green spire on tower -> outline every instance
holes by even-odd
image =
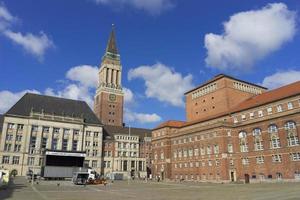
[[[113,23],[112,26],[112,31],[111,31],[107,46],[106,51],[106,53],[117,54],[118,56],[118,51],[116,43],[115,32],[115,28]]]

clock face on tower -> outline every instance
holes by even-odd
[[[116,101],[116,95],[114,94],[109,94],[109,100],[112,101]]]

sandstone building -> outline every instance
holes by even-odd
[[[300,81],[269,91],[263,87],[222,74],[186,93],[186,109],[187,121],[167,121],[152,130],[153,175],[166,179],[179,180],[218,181],[243,181],[248,182],[272,180],[300,180],[300,148],[299,144],[300,108]]]
[[[2,132],[0,140],[0,167],[11,170],[16,170],[18,175],[25,176],[30,169],[36,174],[40,174],[44,163],[45,151],[50,150],[69,152],[86,152],[85,163],[100,173],[102,162],[102,148],[103,126],[94,113],[85,102],[35,94],[27,93],[11,108],[2,116]]]

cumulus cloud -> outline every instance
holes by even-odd
[[[18,101],[26,92],[46,94],[45,95],[60,97],[69,99],[80,100],[84,101],[93,109],[95,90],[97,86],[98,72],[98,68],[90,65],[80,65],[70,68],[66,73],[63,87],[57,90],[50,87],[44,91],[40,92],[36,90],[26,90],[19,92],[14,93],[9,91],[0,91],[0,113],[4,113]],[[128,88],[123,88],[124,96],[124,117],[126,122],[150,123],[156,122],[161,120],[160,116],[154,113],[151,114],[134,112],[130,107],[135,101],[135,97],[133,92]]]
[[[16,44],[20,46],[27,52],[35,56],[40,60],[43,60],[44,55],[47,50],[55,46],[52,40],[42,31],[38,34],[36,34],[28,33],[24,34],[20,32],[16,32],[11,29],[12,23],[17,18],[13,16],[3,4],[0,4],[0,33],[1,33],[6,37]]]
[[[171,0],[94,0],[97,4],[101,4],[105,5],[121,7],[128,6],[130,6],[136,9],[145,11],[152,15],[158,15],[162,13],[162,12],[170,9],[174,7],[174,5]]]
[[[80,82],[83,85],[87,87],[91,87],[96,88],[98,84],[98,68],[93,66],[87,65],[79,65],[81,66],[76,66],[67,71],[66,77],[71,80]]]
[[[28,92],[33,93],[39,94],[40,92],[36,90],[26,90],[18,92],[14,92],[16,93],[10,91],[4,90],[5,91],[0,91],[0,113],[4,113],[4,112],[8,111],[8,109],[12,107],[24,94]]]
[[[15,43],[21,46],[27,52],[39,58],[39,59],[43,59],[45,52],[50,48],[54,46],[52,40],[48,38],[48,37],[45,33],[41,32],[37,35],[31,34],[33,33],[28,33],[24,35],[22,33],[18,32],[14,32],[10,30],[6,30],[5,32],[4,30],[4,35]]]
[[[232,69],[233,70],[248,70],[253,67],[254,63],[262,59],[271,53],[281,48],[283,44],[293,39],[296,32],[296,12],[289,10],[287,6],[283,3],[272,3],[274,4],[269,4],[261,9],[237,13],[230,17],[229,21],[224,23],[224,33],[220,35],[210,33],[205,35],[205,47],[207,50],[207,56],[205,60],[208,66],[224,70]]]
[[[144,113],[140,113],[134,112],[128,109],[125,109],[124,112],[124,118],[127,123],[132,122],[138,122],[142,124],[147,123],[152,123],[157,122],[162,120],[160,116],[154,113],[150,114]]]
[[[283,71],[277,72],[269,76],[265,77],[261,85],[270,89],[272,89],[280,87],[297,81],[300,81],[300,71],[293,70],[289,70],[287,71]]]
[[[193,88],[192,79],[192,75],[182,76],[180,73],[176,72],[167,66],[160,63],[158,63],[151,66],[141,66],[130,70],[128,74],[128,79],[131,80],[137,78],[143,79],[145,82],[146,89],[145,93],[147,97],[155,98],[162,102],[165,102],[174,106],[179,106],[183,107],[184,105],[183,97],[185,92],[192,88]]]
[[[125,105],[128,105],[134,103],[134,101],[135,101],[133,92],[129,89],[124,87],[123,89],[124,95],[124,101]]]

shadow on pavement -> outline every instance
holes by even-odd
[[[26,187],[26,185],[22,183],[18,184],[16,184],[14,179],[12,178],[9,183],[10,184],[6,185],[0,186],[0,200],[2,200],[9,199],[13,194],[15,190],[21,189],[25,187]]]

